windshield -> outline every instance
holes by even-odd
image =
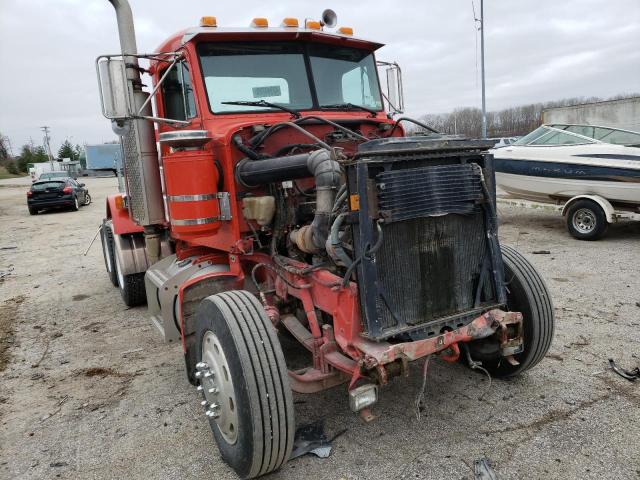
[[[551,125],[552,127],[561,129],[569,132],[573,132],[607,143],[622,145],[633,145],[640,144],[640,133],[615,128],[611,128],[587,125],[568,125],[562,124],[560,125]]]
[[[38,182],[33,184],[32,186],[32,190],[35,191],[43,191],[47,189],[61,188],[65,185],[65,181],[45,181],[43,182]]]
[[[45,173],[41,174],[40,178],[44,179],[51,178],[64,178],[68,176],[68,173],[64,172],[59,172],[55,173]]]
[[[514,145],[526,145],[541,136],[550,132],[544,126],[536,129],[525,136],[514,142]]]
[[[382,107],[377,78],[377,72],[373,56],[370,52],[352,48],[335,46],[323,44],[309,44],[309,51],[310,60],[319,106],[338,105],[348,103],[368,107],[379,111]]]
[[[249,105],[230,105],[223,102],[255,102],[264,101],[283,106],[293,110],[308,110],[326,106],[348,104],[381,110],[382,104],[373,54],[366,50],[339,46],[298,42],[261,43],[257,42],[235,43],[202,43],[197,46],[211,112],[218,113],[257,111],[273,111],[274,107]]]
[[[640,133],[619,129],[586,125],[551,124],[547,126],[543,125],[515,142],[514,145],[564,145],[594,143],[594,139],[606,143],[622,145],[636,145],[640,144]]]

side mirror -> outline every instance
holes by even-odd
[[[80,187],[84,187],[85,185],[85,183],[80,183],[78,184]]]
[[[385,74],[386,88],[386,96],[383,92],[383,96],[386,102],[387,111],[391,114],[404,113],[404,100],[403,93],[402,74],[400,66],[395,62],[378,61],[377,65],[380,70],[384,70]]]
[[[126,75],[126,70],[124,61],[120,59],[108,57],[98,57],[96,63],[98,76],[99,90],[101,100],[102,112],[105,117],[112,120],[119,120],[131,117],[129,105],[129,99]]]

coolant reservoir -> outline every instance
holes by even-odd
[[[255,220],[260,226],[264,226],[270,224],[275,213],[275,198],[272,196],[259,196],[257,197],[246,197],[242,199],[243,207],[243,216],[248,220]]]

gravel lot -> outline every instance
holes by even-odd
[[[421,384],[420,365],[413,365],[410,379],[397,379],[383,391],[374,412],[380,418],[367,425],[350,412],[344,386],[312,396],[296,395],[297,422],[307,423],[323,417],[328,436],[345,428],[347,432],[335,440],[333,453],[326,460],[307,455],[291,462],[270,478],[295,479],[474,478],[469,465],[484,455],[492,460],[499,479],[576,478],[583,479],[640,478],[640,382],[630,383],[606,369],[609,356],[628,369],[640,365],[640,224],[615,226],[601,242],[578,242],[567,235],[561,217],[555,212],[500,206],[502,241],[517,247],[541,270],[552,292],[556,308],[557,330],[549,355],[536,368],[516,380],[489,382],[460,365],[448,365],[438,360],[431,362],[426,397],[427,409],[417,421],[413,405]],[[147,317],[145,308],[126,309],[105,274],[99,238],[86,257],[82,255],[101,221],[105,196],[116,189],[116,179],[86,179],[95,203],[76,212],[65,211],[28,216],[25,195],[29,179],[0,181],[0,478],[157,479],[200,478],[236,478],[219,457],[195,390],[186,382],[180,346],[165,345]],[[530,254],[543,248],[551,254]]]

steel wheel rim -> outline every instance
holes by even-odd
[[[90,204],[91,200],[91,198],[89,194],[87,193],[85,196],[85,200],[84,204],[85,206]]]
[[[227,359],[219,339],[212,331],[208,330],[204,334],[202,342],[202,364],[207,365],[200,369],[201,374],[200,383],[205,398],[207,411],[210,421],[215,422],[219,432],[228,444],[235,444],[237,440],[238,422],[237,405],[234,387],[230,373]]]
[[[572,221],[573,227],[579,232],[585,234],[592,232],[594,230],[597,221],[594,212],[589,209],[581,208],[574,213]]]

